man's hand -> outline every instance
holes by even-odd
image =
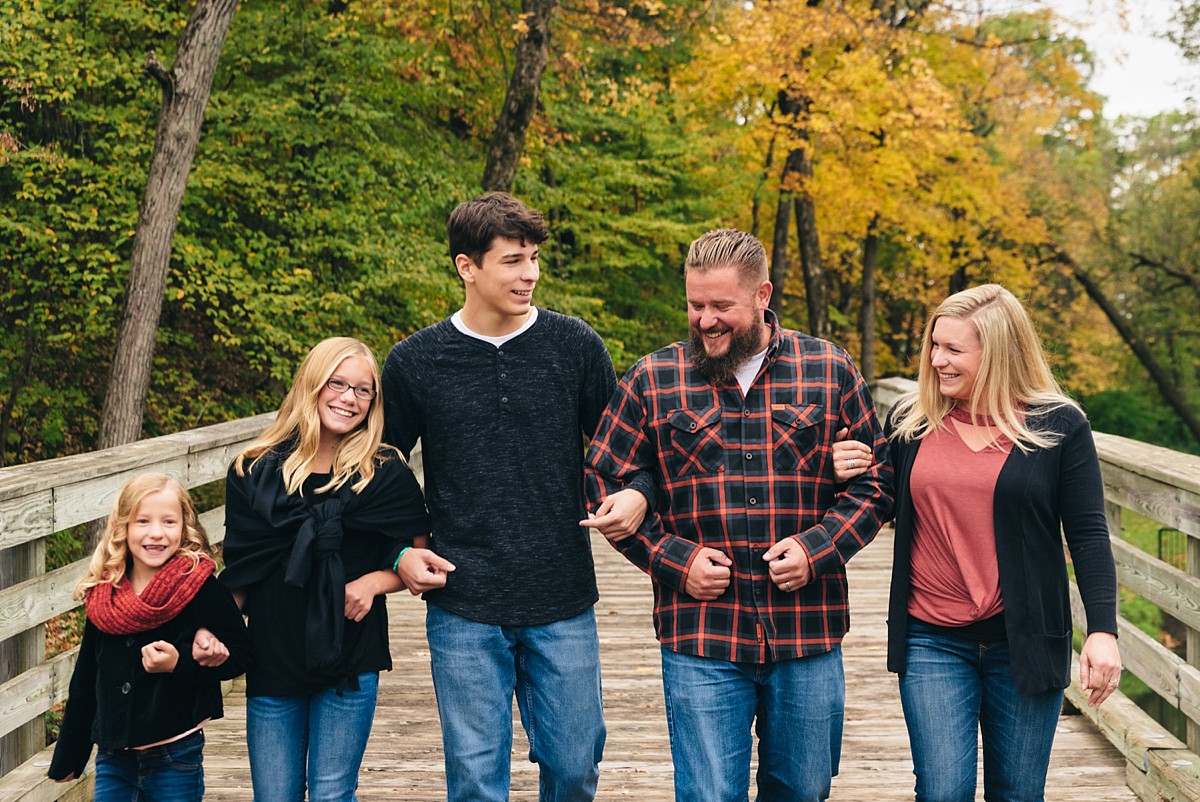
[[[849,435],[848,429],[843,428],[836,434],[834,443],[832,447],[832,453],[835,477],[839,483],[844,483],[868,470],[874,463],[874,456],[869,446],[856,440],[848,439]]]
[[[768,562],[769,575],[772,582],[783,591],[790,592],[797,590],[812,580],[812,574],[808,556],[803,547],[794,538],[786,538],[773,546],[764,554],[763,559]]]
[[[595,513],[589,513],[587,519],[579,522],[583,526],[597,529],[611,542],[617,542],[633,535],[644,519],[648,504],[644,495],[638,491],[631,488],[626,488],[610,495],[603,501]]]
[[[712,548],[701,548],[688,569],[685,590],[691,596],[702,601],[711,601],[717,599],[728,587],[730,583],[732,561],[722,552]]]
[[[204,667],[218,667],[225,663],[229,656],[228,648],[211,631],[204,627],[199,627],[195,633],[192,646],[192,658],[198,664]]]
[[[179,657],[178,650],[169,642],[162,640],[158,640],[143,646],[141,650],[143,666],[147,673],[169,673],[173,671],[177,664]]]
[[[456,570],[454,565],[431,550],[424,548],[413,547],[408,549],[402,556],[397,567],[397,572],[409,592],[414,595],[445,586],[448,573]]]

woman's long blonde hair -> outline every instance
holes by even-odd
[[[1050,369],[1045,353],[1026,309],[1011,292],[997,284],[988,284],[958,292],[945,299],[929,319],[925,327],[918,369],[917,390],[899,400],[895,405],[893,437],[906,441],[922,438],[930,432],[944,428],[943,419],[957,402],[941,394],[937,373],[930,364],[934,325],[940,317],[948,317],[971,322],[982,344],[982,358],[967,411],[973,415],[991,417],[999,431],[1023,451],[1052,447],[1060,439],[1055,433],[1037,430],[1036,418],[1057,407],[1077,405],[1062,392]]]
[[[331,481],[316,491],[325,492],[338,489],[357,474],[359,478],[351,488],[360,493],[373,477],[383,437],[383,414],[380,394],[380,369],[372,350],[359,340],[347,337],[334,337],[322,341],[312,348],[300,366],[275,420],[268,429],[234,460],[234,468],[240,477],[250,470],[267,454],[286,443],[294,443],[294,448],[283,464],[282,470],[286,491],[290,494],[300,492],[305,481],[313,472],[320,442],[321,426],[318,410],[318,398],[328,380],[346,358],[356,357],[365,360],[369,365],[376,394],[370,403],[365,420],[355,430],[342,436],[335,449]]]
[[[145,473],[127,481],[116,496],[103,533],[94,551],[86,573],[73,590],[75,600],[82,600],[89,588],[106,583],[116,586],[127,573],[129,557],[127,542],[127,526],[136,514],[143,500],[150,495],[165,491],[173,494],[181,505],[183,530],[178,552],[193,560],[193,568],[201,559],[213,560],[207,535],[199,521],[195,507],[186,489],[177,479],[161,473]]]

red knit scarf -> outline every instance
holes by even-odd
[[[87,618],[104,633],[116,635],[123,635],[152,630],[168,622],[180,613],[194,597],[215,568],[215,563],[210,559],[202,557],[193,569],[193,560],[182,554],[176,554],[156,574],[140,595],[135,593],[127,574],[115,586],[107,582],[91,587],[86,591],[85,604]]]

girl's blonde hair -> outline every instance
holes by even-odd
[[[934,327],[939,318],[948,317],[971,322],[982,345],[981,362],[967,410],[973,415],[991,417],[999,431],[1023,451],[1053,447],[1060,438],[1055,433],[1037,430],[1036,418],[1060,406],[1078,406],[1064,395],[1052,374],[1045,353],[1026,309],[1011,292],[997,284],[988,284],[958,292],[945,299],[929,319],[925,327],[918,369],[917,390],[899,400],[895,406],[893,436],[901,440],[915,440],[944,427],[943,419],[957,402],[941,394],[937,374],[930,363]]]
[[[300,366],[275,420],[268,429],[233,461],[238,476],[244,476],[267,454],[285,444],[295,445],[282,467],[285,488],[288,494],[300,492],[305,481],[313,472],[320,441],[321,425],[318,410],[318,398],[328,380],[345,359],[355,357],[365,360],[369,365],[376,395],[370,402],[365,420],[355,430],[342,436],[335,449],[331,480],[316,492],[336,490],[357,474],[360,478],[351,488],[358,493],[372,480],[383,437],[383,413],[379,390],[381,382],[379,365],[371,349],[359,340],[347,337],[334,337],[322,341],[312,348]]]
[[[144,499],[159,492],[172,493],[178,501],[182,510],[183,531],[178,552],[191,559],[194,567],[201,559],[213,560],[207,535],[199,521],[195,507],[185,487],[175,478],[159,473],[145,473],[127,481],[116,496],[103,533],[90,561],[87,571],[74,590],[73,595],[76,600],[82,600],[90,587],[106,583],[117,585],[127,572],[129,559],[127,543],[127,526],[134,517]]]

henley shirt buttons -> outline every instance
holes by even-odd
[[[501,379],[506,379],[506,373],[501,373],[500,376]]]
[[[502,403],[506,403],[508,402],[508,398],[506,397],[502,397],[501,400]]]
[[[126,695],[130,692],[131,688],[131,684],[129,682],[125,682],[121,687],[121,693]]]

